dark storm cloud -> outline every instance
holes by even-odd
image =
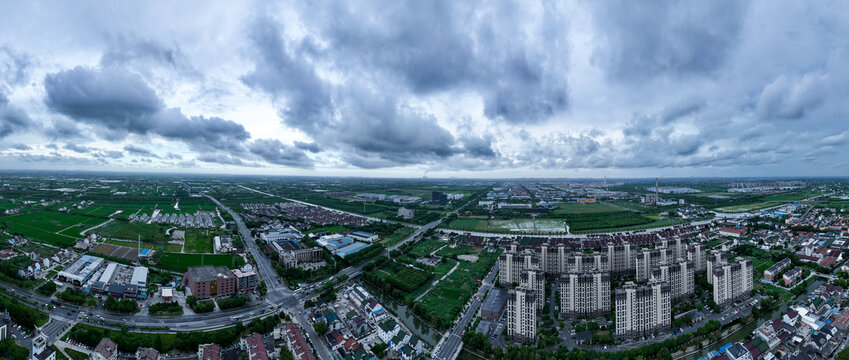
[[[261,165],[257,163],[253,162],[247,162],[238,157],[233,156],[228,154],[220,153],[207,153],[201,155],[196,158],[196,160],[204,162],[221,164],[226,165],[240,166],[247,167],[261,167]]]
[[[139,39],[123,36],[118,36],[108,40],[106,49],[101,56],[100,63],[101,67],[129,67],[148,74],[153,67],[162,66],[175,71],[180,74],[190,77],[200,77],[201,75],[177,45],[170,46],[151,39]]]
[[[391,82],[378,89],[373,83],[360,79],[351,79],[343,85],[332,84],[319,77],[313,63],[296,49],[290,49],[284,41],[278,24],[268,19],[259,19],[252,29],[251,38],[258,55],[254,69],[242,77],[244,84],[269,94],[278,105],[280,115],[285,125],[301,130],[314,139],[322,139],[323,146],[343,153],[343,160],[355,166],[366,168],[388,167],[424,163],[450,158],[456,155],[468,155],[474,157],[492,157],[492,150],[488,151],[478,143],[475,147],[470,146],[467,153],[450,132],[438,124],[434,116],[421,109],[408,106],[399,99],[398,92],[390,88]],[[314,152],[318,151],[318,146],[295,142],[295,147]],[[276,157],[265,154],[264,158],[268,160]]]
[[[275,139],[259,139],[254,141],[248,146],[248,150],[255,155],[270,163],[280,165],[302,168],[313,168],[314,164],[311,158],[306,155],[303,151],[291,145],[286,145]]]
[[[149,157],[158,158],[160,157],[148,149],[132,145],[127,145],[122,148],[128,153],[132,155],[144,157]]]
[[[398,99],[391,92],[381,91],[354,82],[331,91],[332,85],[319,78],[313,66],[304,58],[289,53],[275,23],[266,18],[255,23],[251,36],[259,56],[254,69],[243,77],[244,84],[264,91],[281,102],[280,115],[286,125],[302,130],[315,139],[321,138],[327,144],[345,152],[355,152],[362,157],[380,157],[382,164],[390,165],[409,164],[450,157],[458,151],[452,134],[438,125],[433,117],[398,103]],[[373,167],[374,162],[367,164],[356,162],[354,166]],[[338,96],[331,96],[334,91]]]
[[[617,1],[589,1],[598,40],[593,59],[596,64],[606,71],[609,77],[616,80],[636,81],[662,75],[680,76],[709,74],[715,72],[724,64],[737,43],[748,9],[748,2],[731,0],[713,1],[683,1],[665,0],[646,3],[621,0]]]
[[[492,137],[485,137],[467,136],[460,139],[462,143],[465,151],[475,157],[482,158],[493,158],[497,156],[496,152],[492,148]]]
[[[321,149],[317,143],[313,142],[310,143],[298,141],[294,141],[293,143],[296,148],[303,150],[308,151],[312,153],[317,153],[321,152]]]
[[[113,68],[95,69],[77,67],[73,69],[48,75],[45,79],[45,89],[47,93],[45,103],[50,109],[76,120],[102,128],[101,136],[111,140],[121,139],[130,134],[146,135],[151,134],[183,142],[195,150],[206,150],[218,147],[230,150],[238,148],[240,143],[251,137],[242,125],[232,121],[214,117],[195,116],[187,117],[178,109],[166,107],[163,102],[149,86],[136,74]]]
[[[14,105],[10,104],[8,100],[0,88],[0,140],[14,133],[22,132],[34,126],[33,122],[24,110]]]
[[[15,144],[10,144],[9,147],[10,148],[23,151],[30,150],[32,149],[32,147],[28,145],[20,143],[13,143]]]
[[[93,149],[89,147],[81,145],[74,143],[67,143],[63,148],[77,153],[81,153],[82,154],[91,152]]]
[[[563,17],[555,5],[504,1],[470,4],[450,1],[411,2],[402,4],[390,1],[373,2],[342,2],[312,3],[300,13],[310,29],[317,29],[316,37],[327,46],[313,51],[314,41],[305,42],[318,59],[326,57],[341,70],[355,69],[355,73],[387,73],[381,82],[399,79],[404,87],[417,94],[458,90],[475,92],[484,99],[485,116],[510,123],[538,123],[568,108],[567,69],[568,48]]]
[[[106,150],[108,151],[98,151],[93,153],[92,155],[97,158],[112,159],[117,159],[122,158],[124,157],[124,153],[120,151]]]

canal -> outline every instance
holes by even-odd
[[[413,333],[432,347],[438,343],[442,336],[442,334],[417,318],[412,315],[405,305],[399,303],[386,295],[383,292],[363,281],[358,282],[365,288],[389,311],[393,314]]]
[[[677,359],[692,360],[702,357],[703,359],[707,354],[713,350],[718,350],[722,346],[728,343],[734,343],[742,341],[748,336],[754,333],[757,328],[765,322],[771,320],[778,318],[784,314],[788,308],[788,304],[794,303],[799,300],[807,297],[817,288],[825,282],[821,279],[817,279],[809,284],[806,288],[806,291],[795,298],[790,302],[784,302],[781,306],[770,313],[763,315],[746,325],[737,330],[728,336],[706,346],[703,350]]]

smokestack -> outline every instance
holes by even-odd
[[[655,201],[655,205],[657,205],[658,199],[658,179],[656,176],[655,196],[656,194]]]

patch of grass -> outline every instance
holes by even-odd
[[[413,257],[423,257],[428,256],[432,252],[443,246],[448,244],[445,242],[434,239],[425,239],[415,244],[407,253],[408,254]]]
[[[381,243],[385,244],[387,246],[393,245],[414,232],[415,228],[407,227],[406,226],[399,229],[390,235],[386,236],[381,239]]]
[[[66,348],[66,352],[71,358],[71,360],[88,360],[90,356],[86,354],[72,349]]]

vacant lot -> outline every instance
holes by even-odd
[[[449,243],[433,239],[425,239],[427,240],[420,241],[407,252],[410,256],[418,258],[419,257],[424,257],[429,256],[430,253]]]
[[[477,288],[477,280],[484,278],[497,259],[497,253],[482,252],[479,248],[459,247],[450,250],[446,247],[439,251],[454,255],[477,255],[479,259],[475,262],[459,260],[460,265],[456,270],[432,288],[420,301],[420,307],[431,316],[433,322],[439,326],[444,328],[448,325],[457,317],[466,303]]]
[[[105,244],[101,244],[90,250],[95,253],[118,258],[122,258],[131,261],[138,261],[138,249],[129,247],[112,245]]]

